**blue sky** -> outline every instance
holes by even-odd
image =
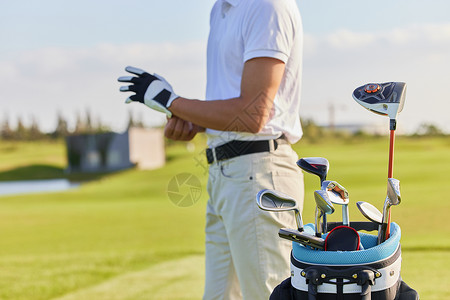
[[[125,65],[134,65],[162,75],[171,82],[177,93],[187,97],[203,98],[205,86],[205,51],[208,28],[209,12],[214,0],[118,1],[61,1],[51,0],[31,1],[0,1],[0,121],[8,118],[12,124],[20,117],[27,123],[34,116],[45,130],[53,129],[56,122],[56,112],[60,112],[73,124],[77,113],[83,114],[87,110],[117,131],[124,129],[130,111],[148,124],[157,124],[164,120],[163,116],[138,104],[123,105],[125,97],[118,92],[117,77],[123,75]],[[388,124],[387,120],[368,113],[351,100],[351,91],[365,82],[404,81],[409,85],[404,111],[399,117],[399,127],[406,131],[415,130],[421,123],[433,123],[450,133],[449,103],[446,88],[450,79],[450,1],[438,0],[385,0],[375,1],[297,0],[302,16],[305,35],[302,117],[326,124],[329,120],[329,107],[333,104],[336,123]]]

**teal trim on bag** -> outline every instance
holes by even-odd
[[[394,254],[399,245],[401,236],[401,229],[396,223],[392,222],[391,225],[391,235],[387,240],[379,245],[377,245],[377,236],[375,235],[359,232],[361,240],[364,250],[352,251],[327,251],[315,250],[306,247],[293,241],[293,246],[292,253],[295,259],[299,261],[312,264],[331,265],[355,265],[373,263],[387,258]],[[305,232],[314,234],[314,224],[305,224]],[[322,235],[324,239],[327,235]]]

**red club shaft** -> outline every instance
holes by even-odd
[[[389,155],[388,174],[388,178],[393,178],[393,168],[394,152],[395,132],[396,131],[391,129],[390,132],[390,136]],[[387,222],[386,235],[385,239],[388,239],[390,235],[390,231],[391,215],[390,209],[389,208],[388,218]]]

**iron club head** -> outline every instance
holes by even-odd
[[[388,178],[387,193],[391,206],[400,204],[401,200],[400,187],[400,181],[394,178]]]
[[[359,210],[363,215],[365,217],[372,222],[377,223],[375,224],[381,225],[382,223],[383,216],[381,212],[373,205],[367,202],[360,201],[356,203],[356,204]]]
[[[316,210],[316,236],[319,236],[321,232],[320,227],[320,218],[322,215],[331,214],[335,211],[334,207],[329,198],[327,191],[321,190],[316,190],[314,193],[315,200],[317,209]]]
[[[298,231],[303,232],[303,223],[302,219],[296,200],[288,195],[280,192],[268,189],[264,189],[257,193],[256,198],[256,202],[259,208],[266,211],[279,212],[284,211],[288,211],[293,210],[295,213],[296,222],[297,222]]]
[[[322,190],[326,191],[329,199],[331,203],[343,206],[342,207],[342,215],[343,225],[349,226],[349,213],[348,208],[349,200],[349,196],[348,192],[342,185],[335,181],[324,181],[322,184]]]

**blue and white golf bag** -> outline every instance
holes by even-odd
[[[312,299],[321,300],[337,299],[350,300],[356,299],[389,300],[414,300],[419,299],[418,293],[403,282],[401,276],[401,250],[400,243],[401,231],[399,226],[395,223],[391,223],[391,230],[390,237],[384,242],[377,246],[377,236],[360,232],[362,250],[354,251],[322,251],[313,249],[294,242],[291,254],[291,276],[276,287],[269,300],[295,300]],[[358,230],[376,230],[376,223],[366,222],[352,222],[350,226]],[[304,228],[314,234],[314,224],[307,224]],[[343,223],[329,223],[330,229]]]

